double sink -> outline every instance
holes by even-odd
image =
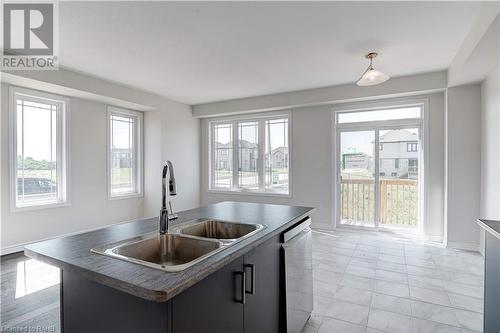
[[[181,271],[258,232],[265,227],[259,224],[247,224],[209,219],[199,219],[171,227],[169,233],[161,235],[157,232],[147,234],[98,247],[92,248],[92,252],[170,272]]]

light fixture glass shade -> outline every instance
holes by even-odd
[[[367,86],[376,85],[384,82],[388,80],[390,77],[384,73],[371,67],[366,70],[366,71],[362,76],[357,82],[358,87],[359,86]]]

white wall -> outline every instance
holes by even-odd
[[[260,202],[311,206],[318,208],[313,217],[313,226],[323,228],[332,228],[335,211],[333,207],[332,162],[333,145],[332,140],[332,105],[292,108],[292,198],[234,194],[208,193],[208,144],[207,119],[202,119],[202,204],[226,200]],[[430,134],[429,173],[429,194],[430,198],[429,219],[426,223],[426,229],[430,238],[439,241],[443,239],[444,184],[444,93],[413,97],[429,99]],[[408,98],[390,99],[402,103]],[[379,100],[384,103],[389,100]]]
[[[479,216],[481,167],[481,88],[479,84],[466,85],[449,88],[447,94],[447,150],[446,154],[447,174],[447,241],[449,246],[453,247],[473,249],[477,250],[479,242],[479,230],[476,221]]]
[[[23,249],[19,245],[66,234],[79,232],[137,218],[157,216],[160,205],[161,163],[169,158],[174,164],[178,188],[178,196],[173,199],[174,209],[181,210],[198,207],[200,202],[200,156],[199,152],[200,140],[199,119],[193,118],[189,106],[162,97],[65,70],[60,70],[58,74],[23,73],[27,77],[2,76],[1,133],[0,194],[1,248],[3,254]],[[9,194],[8,137],[8,85],[4,83],[4,79],[11,82],[22,83],[27,87],[47,90],[53,93],[63,93],[71,98],[71,126],[70,130],[71,172],[71,206],[23,212],[10,213]],[[144,124],[144,198],[108,200],[106,189],[106,108],[108,104],[126,106],[130,107],[136,105],[141,109],[155,111],[145,111]],[[88,92],[79,88],[99,91],[100,95]]]
[[[152,111],[145,113],[145,131],[148,135],[145,140],[145,168],[147,172],[145,176],[145,190],[144,217],[151,217],[158,216],[160,207],[161,195],[161,171],[163,162],[170,159],[173,164],[177,186],[177,195],[171,198],[174,210],[179,211],[198,207],[200,203],[200,120],[192,117],[190,107],[184,106],[173,112]]]
[[[481,192],[480,215],[481,218],[500,220],[500,66],[482,83],[481,90]],[[481,244],[480,249],[484,249],[484,230],[481,234]]]

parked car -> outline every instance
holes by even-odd
[[[24,195],[36,194],[49,193],[55,192],[57,184],[53,181],[49,179],[45,178],[33,178],[29,177],[24,179]],[[17,189],[18,195],[23,195],[23,179],[18,178],[17,183]]]

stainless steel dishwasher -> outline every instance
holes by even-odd
[[[312,219],[308,218],[299,224],[283,233],[282,238],[282,246],[284,257],[286,297],[286,331],[290,333],[300,333],[304,327],[311,314],[313,307],[313,286],[312,263],[312,251],[311,232],[310,225]]]

